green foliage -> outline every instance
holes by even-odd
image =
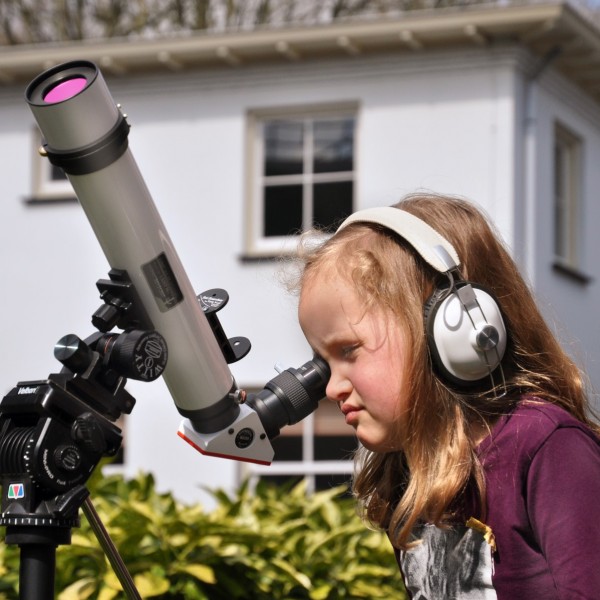
[[[160,494],[155,489],[152,475],[141,475],[130,482],[118,476],[96,479],[91,485],[94,506],[134,579],[137,588],[143,598],[205,600],[263,599],[276,600],[306,599],[319,600],[406,598],[389,541],[383,534],[367,529],[355,513],[354,500],[340,497],[340,488],[308,495],[303,483],[285,489],[261,483],[252,491],[246,482],[233,498],[221,491],[213,492],[218,506],[208,513],[198,505],[185,505],[176,501],[170,494]],[[58,548],[56,574],[57,600],[109,600],[125,598],[125,594],[86,519],[82,517],[81,528],[73,529],[72,544]],[[0,548],[0,600],[17,598],[19,564],[18,549],[1,543]]]

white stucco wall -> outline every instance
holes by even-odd
[[[599,249],[597,228],[600,223],[600,205],[598,198],[600,185],[600,107],[571,84],[551,70],[545,70],[535,82],[533,94],[535,101],[531,111],[536,142],[535,165],[530,175],[533,192],[528,200],[531,224],[526,242],[529,249],[529,268],[539,303],[567,349],[588,373],[596,395],[600,385],[598,370],[600,364],[600,322],[596,317],[599,295],[597,282],[600,272],[598,262]],[[579,219],[579,246],[580,274],[590,279],[584,283],[554,270],[553,223],[553,130],[557,122],[581,139],[581,201]],[[594,394],[595,405],[600,408],[600,403]]]
[[[463,195],[479,202],[490,214],[511,247],[523,247],[523,228],[515,222],[523,209],[521,150],[519,66],[522,54],[510,48],[483,52],[446,52],[244,68],[144,77],[106,78],[116,101],[122,104],[132,126],[129,144],[190,278],[198,292],[214,287],[227,288],[231,301],[219,316],[228,336],[246,335],[254,345],[250,355],[231,368],[240,386],[262,385],[275,375],[273,365],[277,360],[296,367],[311,357],[295,319],[295,301],[278,283],[278,263],[241,262],[244,253],[246,116],[248,110],[346,101],[358,102],[357,171],[358,207],[393,203],[404,194],[419,188]],[[58,368],[52,356],[53,345],[63,334],[74,332],[84,337],[93,331],[88,319],[99,304],[95,281],[106,276],[108,266],[78,204],[25,206],[23,199],[31,194],[31,132],[34,125],[19,88],[0,90],[0,155],[3,177],[3,215],[0,225],[2,293],[0,391],[5,392],[18,381],[42,378]],[[211,501],[198,487],[232,487],[237,480],[239,464],[199,455],[175,436],[180,418],[161,380],[147,385],[131,382],[128,387],[138,402],[127,424],[127,474],[152,469],[160,488],[174,490],[181,499]],[[590,159],[600,152],[600,139],[594,138]],[[597,290],[588,287],[590,313]],[[568,293],[558,304],[562,310],[570,303]],[[537,225],[551,232],[546,218]],[[547,252],[547,247],[539,245],[535,252]],[[587,339],[596,355],[599,349]]]

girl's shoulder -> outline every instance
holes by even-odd
[[[549,433],[557,429],[566,427],[581,430],[589,434],[593,437],[596,437],[590,428],[569,412],[564,408],[556,404],[534,396],[524,396],[517,405],[511,417],[514,426],[521,428],[526,427],[539,430],[542,433]]]
[[[493,428],[490,436],[479,447],[480,454],[487,454],[503,447],[511,447],[532,456],[536,449],[541,447],[557,430],[568,430],[575,436],[584,436],[600,448],[600,440],[592,430],[561,406],[534,396],[524,396],[510,413],[502,416]]]

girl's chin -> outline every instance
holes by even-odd
[[[391,443],[389,439],[380,439],[373,436],[368,436],[365,431],[361,436],[360,426],[356,432],[357,437],[361,445],[369,451],[377,453],[384,453],[395,452],[401,450],[400,445]]]
[[[390,450],[385,450],[385,445],[380,441],[374,440],[368,437],[363,437],[357,434],[357,437],[362,446],[368,450],[374,452],[385,452]]]

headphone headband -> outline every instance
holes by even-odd
[[[421,256],[427,263],[439,272],[445,273],[460,266],[460,260],[456,251],[451,243],[449,242],[434,229],[419,218],[403,210],[392,207],[378,207],[358,211],[349,216],[339,227],[338,231],[355,222],[366,222],[379,224],[390,229],[406,240]]]

